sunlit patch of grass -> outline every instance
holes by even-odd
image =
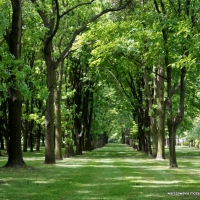
[[[59,161],[54,165],[44,165],[44,151],[36,152],[28,152],[24,153],[24,159],[28,167],[20,169],[0,168],[0,199],[5,200],[36,200],[40,199],[47,200],[92,200],[96,199],[100,200],[156,200],[160,199],[171,200],[184,200],[200,199],[200,194],[194,192],[200,191],[200,162],[199,158],[200,154],[200,149],[177,147],[177,157],[179,168],[175,169],[168,168],[168,159],[161,161],[156,160],[146,155],[145,153],[139,152],[125,145],[119,144],[108,144],[103,148],[88,152],[84,152],[84,155],[65,159]],[[7,157],[0,157],[0,167],[6,163]]]

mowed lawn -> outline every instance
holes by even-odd
[[[23,169],[0,168],[0,200],[89,200],[154,200],[161,199],[165,200],[174,199],[187,200],[200,199],[200,150],[195,148],[177,147],[177,158],[179,167],[175,169],[169,168],[167,157],[165,161],[158,161],[141,152],[134,150],[126,145],[111,143],[104,147],[90,152],[84,152],[83,156],[78,156],[71,158],[66,158],[54,165],[47,165],[43,164],[44,160],[44,152],[24,153],[24,159],[28,167]],[[7,157],[0,157],[0,166],[2,166],[7,162]]]

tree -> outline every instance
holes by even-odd
[[[22,157],[21,140],[21,128],[22,106],[22,97],[19,86],[17,82],[15,73],[16,69],[20,71],[21,69],[20,62],[18,62],[21,56],[21,47],[22,25],[22,9],[21,0],[13,0],[11,1],[12,5],[12,18],[11,31],[6,33],[5,37],[9,47],[9,52],[13,55],[14,59],[12,64],[10,67],[11,74],[10,78],[9,97],[9,142],[8,157],[8,161],[5,166],[7,167],[24,166],[24,162]]]
[[[167,73],[167,96],[166,100],[167,112],[167,123],[169,135],[169,159],[170,167],[178,167],[176,159],[176,153],[175,149],[176,141],[176,132],[182,121],[184,116],[185,105],[186,85],[186,72],[189,67],[194,63],[193,56],[190,52],[191,41],[189,28],[194,22],[194,14],[190,0],[183,3],[179,0],[178,3],[169,2],[169,5],[167,2],[159,1],[154,1],[155,8],[161,17],[162,22],[166,22],[162,29],[163,40],[164,42],[165,62],[165,66]],[[183,30],[183,23],[185,28]],[[174,20],[174,15],[176,17]]]

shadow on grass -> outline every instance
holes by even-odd
[[[63,200],[67,199],[72,200],[90,200],[94,199],[111,200],[141,200],[145,199],[150,200],[163,199],[167,200],[172,199],[190,199],[199,199],[200,195],[197,195],[200,190],[200,171],[199,167],[200,161],[195,157],[199,155],[200,151],[186,148],[177,148],[179,157],[178,160],[180,168],[174,169],[168,168],[168,160],[160,161],[156,161],[145,154],[134,150],[125,145],[117,144],[109,144],[102,148],[89,152],[85,152],[84,155],[58,161],[56,165],[43,165],[43,153],[35,155],[35,153],[27,153],[24,158],[26,163],[31,168],[27,169],[17,170],[3,169],[0,173],[0,199],[18,200],[25,199],[35,200],[42,199]]]

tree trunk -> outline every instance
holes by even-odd
[[[93,109],[93,93],[91,92],[89,92],[90,100],[89,98],[90,102],[90,106],[88,120],[86,122],[86,129],[85,133],[86,131],[85,138],[85,150],[89,150],[93,149],[91,147],[91,137],[90,133],[92,121]]]
[[[53,85],[51,85],[53,81],[52,80],[54,76],[55,73],[53,69],[50,66],[50,69],[48,69],[48,89],[49,93],[48,98],[46,102],[46,115],[45,134],[45,163],[48,164],[53,164],[55,163],[54,138],[54,110],[53,106],[54,102],[54,90]]]
[[[90,132],[92,120],[93,108],[93,93],[94,92],[90,91],[92,86],[92,82],[91,81],[87,81],[86,83],[88,88],[87,89],[84,93],[83,110],[83,123],[85,127],[85,135],[82,136],[85,136],[84,141],[85,139],[84,148],[86,150],[91,150],[91,141]]]
[[[164,67],[160,66],[159,65],[158,74],[158,82],[157,80],[158,86],[158,93],[157,91],[158,97],[158,101],[157,99],[158,105],[158,124],[157,122],[158,128],[158,146],[156,159],[158,160],[162,160],[165,159],[165,112],[164,95]]]
[[[173,167],[178,167],[176,157],[176,148],[175,150],[176,146],[176,130],[174,130],[174,128],[173,124],[169,123],[168,125],[169,137],[169,163],[170,167],[175,168]]]
[[[150,132],[149,128],[150,124],[149,117],[148,106],[147,104],[144,112],[144,124],[145,140],[145,146],[146,146],[145,148],[146,152],[148,155],[152,155],[151,143],[150,136]]]
[[[83,98],[82,113],[82,119],[84,127],[85,132],[87,132],[87,134],[90,134],[88,133],[90,132],[86,131],[88,129],[88,119],[89,107],[88,109],[89,103],[89,89],[87,88],[86,91],[83,91]],[[86,138],[83,137],[85,136],[83,133],[82,138],[82,146],[84,150],[85,148],[85,143],[86,141],[89,142],[89,135],[87,135],[86,134]],[[87,86],[86,87],[89,87],[88,81],[87,83],[86,81]]]
[[[34,121],[33,118],[30,122],[30,130],[29,128],[30,132],[30,152],[33,152],[34,140],[33,128],[34,126]],[[30,112],[33,113],[33,98],[31,98],[31,105]]]
[[[174,142],[176,146],[176,131],[181,123],[184,117],[184,110],[185,100],[186,84],[185,75],[186,77],[186,67],[184,67],[181,69],[180,84],[180,95],[179,106],[176,117],[174,119],[174,129],[173,129],[175,133],[174,134]]]
[[[22,100],[20,91],[10,88],[9,91],[10,91],[9,106],[9,141],[8,158],[8,162],[6,163],[6,167],[24,166],[24,162],[22,157],[21,140],[21,126],[22,106]]]
[[[84,129],[83,123],[78,123],[76,126],[77,130],[76,128],[76,154],[78,155],[82,155],[82,149],[83,151],[82,145],[82,141]]]
[[[55,122],[55,158],[58,160],[62,160],[62,142],[61,125],[61,96],[62,82],[63,70],[64,62],[63,60],[60,64],[59,72],[58,83],[58,84],[55,89]]]
[[[121,143],[124,144],[125,144],[125,132],[122,127],[121,132]]]
[[[175,117],[173,119],[172,110],[173,112],[172,105],[172,97],[171,78],[171,69],[170,65],[167,69],[167,80],[168,86],[167,84],[168,92],[167,104],[168,106],[168,117],[167,122],[169,134],[169,161],[170,167],[178,167],[176,159],[176,153],[175,149],[176,141],[176,131],[178,127],[181,123],[183,119],[184,115],[184,111],[185,93],[185,89],[186,85],[185,83],[186,67],[181,68],[180,84],[179,107]]]
[[[2,116],[0,116],[0,156],[2,156],[1,150],[4,150],[4,145],[3,132],[3,128],[4,122],[2,118]],[[0,107],[1,109],[1,105]]]
[[[145,133],[143,128],[143,124],[142,120],[144,119],[139,119],[138,124],[138,130],[139,136],[138,134],[139,144],[139,151],[145,151],[146,147],[145,142]]]
[[[144,79],[146,95],[148,107],[150,124],[149,127],[151,136],[152,134],[153,144],[153,150],[152,155],[155,159],[156,158],[158,146],[157,125],[156,120],[156,111],[154,107],[153,109],[153,103],[156,104],[157,94],[157,75],[154,75],[154,82],[153,99],[152,96],[152,92],[150,91],[149,78],[149,74],[147,68],[145,68],[144,75]]]
[[[153,148],[152,157],[155,158],[156,158],[157,153],[158,149],[158,137],[157,133],[156,120],[155,118],[150,116],[150,125],[151,123],[150,127],[150,131],[152,136]]]
[[[176,159],[175,144],[175,137],[176,132],[173,129],[173,123],[172,106],[172,97],[171,74],[171,67],[170,65],[167,69],[167,89],[168,97],[167,102],[168,110],[167,123],[169,135],[169,163],[170,167],[178,167]]]
[[[4,124],[5,127],[9,127],[8,124],[7,109],[8,105],[8,101],[7,100],[2,104],[4,105],[3,108]],[[8,128],[4,128],[3,130],[4,130],[5,147],[5,151],[3,151],[7,154],[8,154],[9,144],[9,140],[8,142],[9,136],[9,132]]]
[[[27,152],[28,142],[27,144],[28,140],[28,133],[29,121],[26,119],[25,118],[23,133],[23,152]],[[26,103],[26,114],[28,117],[29,111],[29,100],[27,100]]]
[[[52,42],[49,42],[49,43],[45,45],[44,52],[45,60],[47,68],[47,82],[48,96],[46,102],[46,111],[45,116],[46,120],[45,127],[45,163],[48,164],[54,164],[55,162],[55,154],[54,135],[54,98],[55,78],[55,68],[51,53],[52,51]]]
[[[42,142],[41,146],[45,146],[45,135],[42,134]]]
[[[84,122],[83,118],[85,114],[83,110],[83,84],[81,80],[82,72],[83,74],[83,69],[80,63],[80,61],[79,59],[75,59],[74,61],[73,59],[72,76],[72,80],[71,80],[73,87],[76,91],[74,95],[74,103],[76,106],[75,110],[74,125],[75,140],[76,150],[76,154],[82,154],[82,143],[84,131]]]
[[[40,145],[41,131],[41,126],[39,123],[38,125],[36,139],[36,151],[40,151]]]
[[[1,132],[0,135],[0,149],[3,150],[4,150],[4,140]]]
[[[22,157],[21,140],[21,127],[22,105],[22,97],[20,92],[17,88],[17,84],[15,78],[15,74],[13,74],[10,79],[10,80],[15,87],[15,88],[10,87],[9,90],[9,140],[8,161],[5,166],[7,167],[24,166],[24,162]],[[8,41],[9,49],[10,53],[14,56],[16,60],[20,59],[21,53],[21,37],[22,23],[22,19],[21,0],[12,0],[12,12],[13,10],[12,17],[12,26]],[[12,65],[11,67],[11,72],[12,70]]]
[[[4,139],[5,138],[6,140],[7,134],[7,128],[5,127],[8,127],[7,122],[8,121],[6,115],[7,117],[7,101],[5,100],[0,106],[0,110],[2,110],[2,115],[0,117],[0,137],[1,149],[4,150],[5,150]]]

